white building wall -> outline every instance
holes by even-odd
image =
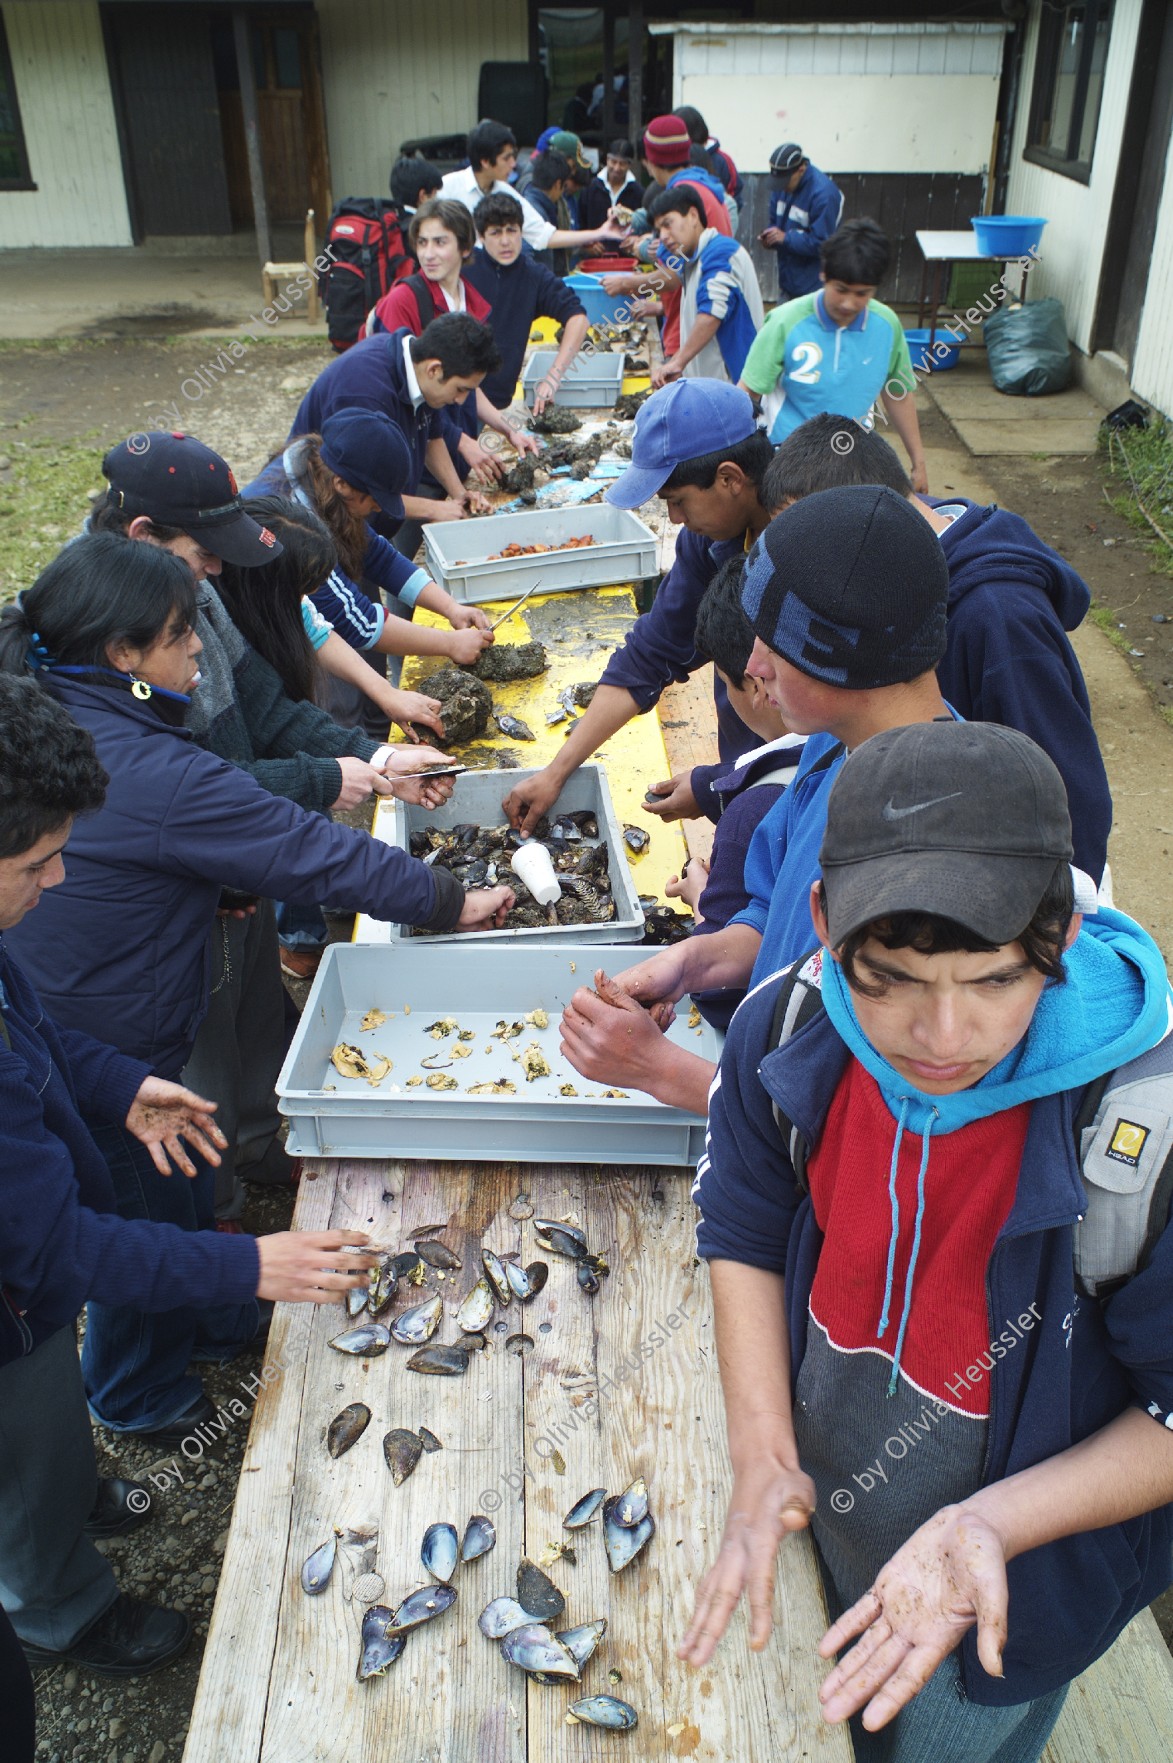
[[[1143,308],[1130,380],[1137,395],[1166,414],[1173,414],[1173,312],[1170,308],[1167,292],[1173,285],[1173,143],[1172,139],[1167,156],[1162,199],[1159,208],[1147,288],[1150,294]]]
[[[7,0],[2,9],[32,178],[39,188],[30,192],[0,191],[0,248],[80,246],[128,246],[132,241],[122,165],[97,0]]]
[[[483,61],[527,61],[529,56],[526,0],[424,0],[424,4],[407,6],[400,0],[317,0],[322,50],[324,92],[334,200],[349,194],[385,194],[389,170],[400,141],[420,135],[467,132],[478,120],[476,106],[480,66]]]
[[[1114,192],[1129,89],[1133,70],[1142,0],[1115,0],[1103,93],[1089,184],[1084,184],[1025,160],[1021,155],[1026,141],[1041,10],[1040,0],[1033,0],[1023,66],[1005,212],[1046,217],[1048,223],[1042,238],[1040,267],[1031,273],[1030,297],[1055,296],[1064,302],[1069,336],[1086,354],[1089,350],[1111,201]]]
[[[996,24],[803,25],[684,26],[674,28],[674,104],[689,103],[700,109],[742,170],[765,172],[771,150],[783,140],[796,140],[816,163],[838,173],[982,173],[989,162],[999,90],[1004,28]]]

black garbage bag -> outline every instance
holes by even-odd
[[[998,391],[1009,395],[1036,396],[1065,390],[1071,381],[1071,360],[1063,305],[1058,299],[1046,298],[1024,304],[1014,304],[992,314],[982,326],[992,381]]]

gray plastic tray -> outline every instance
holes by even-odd
[[[521,960],[515,950],[467,936],[460,947],[331,945],[325,954],[277,1085],[279,1106],[291,1122],[287,1149],[293,1155],[627,1164],[694,1165],[704,1146],[705,1121],[695,1115],[663,1105],[635,1090],[615,1099],[603,1097],[604,1086],[575,1074],[559,1051],[559,1017],[578,985],[591,985],[596,967],[615,974],[632,964],[635,952],[595,945],[530,948]],[[468,1057],[453,1061],[446,1073],[459,1081],[453,1092],[406,1085],[409,1075],[428,1076],[421,1057],[444,1056],[456,1038],[430,1039],[426,1027],[444,1016],[477,1031]],[[341,1040],[391,1059],[392,1069],[379,1085],[339,1075],[329,1057]],[[722,1037],[707,1024],[690,1030],[686,998],[669,1033],[675,1041],[706,1058],[718,1058]],[[527,1024],[516,1040],[489,1039],[499,1019],[511,1022],[540,1007],[549,1017],[544,1031]],[[551,1067],[551,1075],[528,1082],[512,1054],[537,1043]],[[478,1097],[467,1095],[469,1085],[504,1077],[517,1084],[514,1095]],[[387,1013],[384,1024],[363,1032],[361,1018],[371,1007]],[[574,1083],[576,1098],[559,1094],[563,1082]]]
[[[595,351],[589,354],[579,353],[562,379],[552,401],[557,405],[579,408],[613,408],[618,400],[625,371],[625,359],[622,349],[612,352]],[[527,403],[531,401],[534,389],[546,375],[556,359],[557,350],[534,350],[525,366],[522,381]]]
[[[424,525],[423,530],[427,571],[458,600],[475,603],[516,599],[539,578],[539,595],[639,581],[657,572],[656,536],[634,513],[604,503],[542,509]],[[591,546],[514,558],[492,557],[511,543],[557,545],[588,533],[595,540]]]
[[[609,845],[609,869],[617,917],[601,924],[512,929],[477,933],[477,941],[524,942],[535,945],[576,942],[589,944],[631,942],[643,936],[644,918],[638,899],[638,891],[626,860],[622,829],[614,810],[605,773],[599,764],[584,764],[570,777],[548,814],[552,822],[562,813],[590,810],[599,821],[600,835]],[[408,850],[411,833],[426,826],[449,827],[468,821],[486,826],[503,824],[502,800],[517,784],[537,774],[535,769],[473,771],[456,776],[453,795],[441,808],[433,810],[395,800],[392,807],[380,810],[380,822],[391,821],[386,841]],[[409,926],[390,924],[386,926],[391,942],[446,944],[468,941],[463,932],[417,939]],[[500,879],[508,883],[511,875],[507,860],[500,865]]]

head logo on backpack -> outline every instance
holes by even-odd
[[[319,277],[319,293],[326,311],[329,341],[341,353],[359,340],[367,313],[396,281],[408,276],[416,267],[407,249],[396,204],[388,200],[373,198],[346,198],[333,209],[327,225],[325,249],[330,265]]]

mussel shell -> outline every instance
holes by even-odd
[[[421,1260],[431,1267],[448,1271],[460,1269],[462,1264],[458,1256],[442,1241],[435,1239],[426,1239],[415,1242],[414,1248]]]
[[[418,1285],[422,1284],[425,1276],[424,1264],[420,1256],[415,1250],[401,1252],[393,1257],[390,1264],[395,1273],[397,1280],[412,1283]]]
[[[556,1638],[564,1644],[573,1655],[581,1671],[595,1651],[607,1631],[608,1623],[606,1618],[602,1618],[564,1631],[557,1632]]]
[[[622,1493],[617,1496],[611,1510],[611,1514],[616,1524],[626,1528],[633,1528],[640,1523],[647,1513],[649,1501],[647,1484],[643,1477],[638,1477]]]
[[[645,1513],[644,1517],[633,1527],[616,1522],[615,1510],[622,1496],[612,1496],[603,1503],[603,1537],[609,1565],[612,1574],[621,1571],[636,1557],[655,1533],[655,1523],[650,1513]]]
[[[372,1357],[380,1355],[387,1350],[391,1339],[390,1330],[383,1324],[376,1322],[362,1324],[331,1339],[328,1344],[337,1351],[353,1356]]]
[[[398,1633],[431,1620],[447,1611],[455,1603],[457,1596],[456,1590],[449,1584],[433,1584],[420,1588],[408,1595],[396,1609],[388,1625],[389,1632]]]
[[[579,1499],[563,1519],[563,1528],[572,1529],[581,1528],[590,1522],[598,1511],[606,1496],[606,1489],[601,1487],[592,1490]]]
[[[550,1678],[578,1681],[580,1677],[579,1667],[571,1651],[541,1623],[530,1623],[506,1633],[500,1644],[501,1655],[510,1663],[531,1674],[542,1674]]]
[[[406,1635],[399,1633],[391,1634],[387,1628],[393,1612],[385,1606],[375,1603],[367,1609],[363,1617],[361,1635],[361,1653],[356,1677],[361,1682],[383,1674],[401,1655],[406,1644]]]
[[[544,1622],[556,1619],[565,1609],[565,1598],[559,1589],[531,1559],[523,1558],[517,1570],[517,1600],[536,1622]]]
[[[547,1282],[549,1274],[549,1268],[547,1263],[539,1261],[533,1261],[526,1266],[524,1271],[529,1288],[528,1297],[522,1301],[528,1302],[542,1290]]]
[[[352,1447],[362,1435],[371,1420],[371,1410],[364,1403],[352,1403],[345,1408],[330,1422],[327,1432],[327,1448],[331,1458],[337,1459]]]
[[[499,1303],[506,1307],[510,1302],[513,1294],[505,1266],[497,1255],[490,1249],[484,1247],[481,1254],[482,1264]]]
[[[535,1261],[524,1268],[512,1261],[504,1263],[506,1274],[511,1290],[521,1303],[527,1303],[540,1291],[547,1281],[549,1271],[547,1263]]]
[[[360,1315],[368,1307],[368,1299],[371,1294],[371,1285],[352,1287],[347,1291],[345,1301],[346,1312],[349,1318],[353,1319]]]
[[[443,1317],[443,1301],[438,1295],[434,1295],[422,1302],[400,1313],[391,1324],[390,1333],[401,1344],[418,1345],[430,1339]]]
[[[383,1257],[372,1272],[368,1300],[368,1307],[372,1315],[380,1315],[389,1305],[396,1294],[398,1279],[393,1258]]]
[[[489,1639],[500,1639],[517,1628],[532,1625],[534,1619],[516,1600],[506,1597],[500,1597],[491,1601],[479,1615],[478,1624],[483,1634]]]
[[[495,1528],[490,1519],[480,1514],[474,1514],[469,1518],[460,1549],[460,1558],[465,1564],[486,1554],[495,1547],[496,1539]]]
[[[534,1226],[542,1247],[565,1258],[577,1260],[582,1258],[589,1252],[585,1235],[578,1227],[560,1221],[535,1219]]]
[[[589,1263],[589,1259],[584,1257],[576,1263],[576,1274],[577,1282],[582,1290],[589,1296],[597,1295],[601,1287],[601,1280],[598,1273]]]
[[[596,1726],[618,1730],[632,1730],[638,1725],[638,1714],[631,1705],[614,1697],[604,1695],[579,1699],[571,1704],[567,1712],[578,1720]]]
[[[427,1428],[422,1426],[418,1428],[418,1433],[424,1452],[433,1453],[443,1449],[442,1442]]]
[[[468,1368],[469,1356],[461,1347],[433,1344],[419,1348],[406,1362],[406,1368],[424,1374],[457,1376],[464,1375]]]
[[[386,1464],[391,1473],[394,1485],[399,1486],[413,1473],[423,1452],[423,1447],[418,1434],[402,1428],[397,1428],[389,1431],[384,1437],[383,1448]]]
[[[306,1595],[317,1596],[324,1592],[329,1584],[336,1558],[337,1544],[337,1532],[307,1558],[301,1570],[301,1586]]]
[[[483,1277],[477,1281],[458,1308],[456,1319],[459,1328],[466,1333],[478,1333],[484,1330],[492,1317],[494,1308],[493,1292],[487,1277]]]
[[[651,842],[650,835],[645,829],[625,824],[623,831],[624,840],[628,847],[633,853],[638,854],[647,849]]]
[[[442,1522],[430,1525],[425,1532],[421,1548],[421,1562],[425,1570],[436,1580],[445,1584],[450,1583],[460,1557],[459,1540],[455,1526]]]

